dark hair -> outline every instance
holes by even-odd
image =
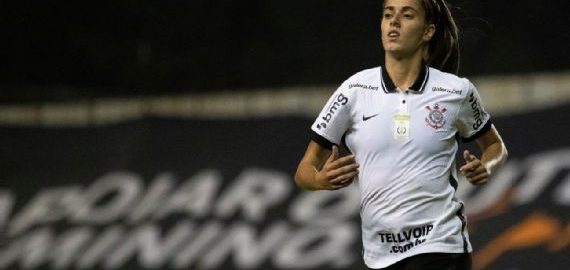
[[[460,56],[459,47],[458,27],[455,23],[448,5],[445,0],[422,0],[427,22],[435,25],[435,33],[428,45],[428,50],[429,54],[427,59],[425,59],[428,65],[433,66],[443,71],[457,74],[459,69]]]

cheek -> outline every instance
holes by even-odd
[[[385,38],[384,32],[385,33],[387,33],[389,30],[389,24],[382,20],[380,23],[379,27],[379,31],[381,40],[384,40]]]
[[[381,33],[383,33],[387,29],[389,25],[386,21],[382,19],[381,21],[380,19],[380,25],[379,23]]]
[[[414,26],[410,28],[409,35],[409,37],[415,40],[422,41],[424,41],[425,33],[425,31],[423,25],[414,25]]]

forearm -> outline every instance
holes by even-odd
[[[295,176],[295,182],[297,186],[305,190],[318,190],[316,183],[316,176],[318,172],[318,168],[317,168],[312,164],[308,162],[301,162],[298,167]]]
[[[505,162],[507,158],[508,154],[506,147],[502,141],[497,141],[486,148],[483,152],[481,158],[482,163],[486,168],[488,172],[491,176],[502,167]]]
[[[340,157],[337,145],[332,146],[332,151],[324,148],[314,142],[311,142],[297,169],[295,176],[295,183],[301,188],[307,190],[335,190],[346,187],[351,184],[354,178],[358,173],[358,166],[353,155]]]

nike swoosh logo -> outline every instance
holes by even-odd
[[[365,116],[363,114],[363,121],[366,121],[378,115],[379,114],[373,114],[375,115]]]

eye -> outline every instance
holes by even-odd
[[[393,17],[393,15],[389,13],[384,13],[383,18],[388,19]]]
[[[413,19],[414,15],[413,17],[413,14],[409,13],[405,13],[403,16],[404,18],[409,19]]]

